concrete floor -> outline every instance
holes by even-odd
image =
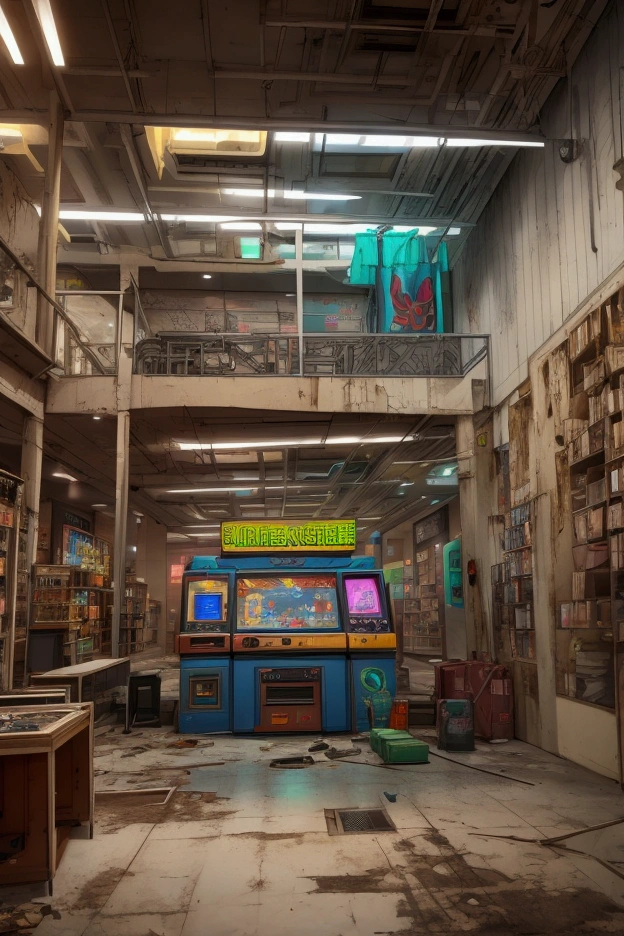
[[[171,747],[181,738],[168,728],[137,730],[125,737],[118,726],[100,732],[96,744],[96,788],[101,791],[175,785],[179,788],[165,807],[97,800],[95,840],[71,839],[54,881],[53,911],[37,929],[37,936],[351,936],[470,933],[497,936],[529,934],[599,934],[624,932],[624,880],[600,865],[594,856],[624,865],[624,825],[581,835],[566,842],[588,856],[488,836],[511,835],[533,839],[575,830],[624,815],[624,801],[616,784],[520,742],[494,746],[480,744],[474,754],[431,756],[431,764],[386,769],[365,742],[355,763],[333,762],[316,753],[314,766],[293,772],[270,769],[271,758],[306,752],[312,738],[201,737],[194,748]],[[327,833],[324,808],[385,806],[398,831],[333,837]],[[33,896],[26,888],[16,894],[0,892],[4,904]],[[467,768],[465,763],[493,771],[496,776]],[[399,794],[394,805],[384,797],[384,791]],[[350,744],[349,737],[334,739],[338,745]]]

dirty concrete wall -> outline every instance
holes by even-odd
[[[39,228],[39,217],[32,203],[18,180],[5,161],[0,161],[0,235],[29,270],[36,276],[37,251]],[[35,327],[36,301],[35,291],[26,287],[26,277],[22,274],[14,271],[5,254],[0,251],[0,309],[16,327],[23,331],[30,339],[34,341]]]
[[[160,647],[165,648],[167,581],[167,531],[165,526],[148,516],[138,518],[132,514],[129,523],[129,527],[134,525],[136,532],[136,543],[137,549],[135,563],[136,575],[144,580],[148,586],[148,598],[161,603],[161,610],[158,628],[157,641]],[[140,523],[132,522],[140,519]]]
[[[619,3],[613,3],[592,34],[572,68],[571,85],[562,79],[540,115],[540,128],[547,141],[545,149],[520,151],[483,213],[452,273],[456,330],[491,334],[493,401],[500,404],[528,375],[528,359],[575,311],[579,304],[624,262],[624,186],[621,181],[623,145],[621,72],[624,67],[624,20]],[[582,140],[580,157],[568,165],[559,158],[558,141],[572,136]]]
[[[609,711],[603,711],[594,707],[579,705],[572,700],[559,697],[556,702],[559,742],[558,749],[559,754],[596,772],[616,780],[619,776],[617,748],[617,730],[615,714]]]

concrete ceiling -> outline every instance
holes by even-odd
[[[255,411],[174,408],[133,413],[131,424],[130,469],[130,506],[163,522],[174,535],[214,538],[221,520],[233,517],[252,519],[356,516],[362,537],[377,529],[388,530],[408,514],[419,514],[457,494],[454,429],[452,418],[403,417],[394,419],[345,415],[301,414],[294,420],[292,415],[269,411],[260,418]],[[106,505],[104,510],[114,511],[115,421],[112,417],[50,416],[46,420],[44,447],[50,472],[62,470],[74,477],[56,496],[90,509],[94,503]],[[199,442],[216,445],[214,449],[185,450],[178,444]]]
[[[0,64],[0,103],[3,120],[20,124],[34,157],[45,166],[48,88],[56,88],[67,116],[61,199],[64,208],[137,211],[150,220],[140,224],[92,220],[64,222],[73,242],[62,244],[61,259],[66,263],[117,262],[120,247],[175,268],[176,259],[212,264],[233,259],[234,236],[213,222],[163,221],[160,214],[203,214],[261,220],[268,244],[264,267],[278,261],[275,247],[286,235],[274,226],[286,218],[428,225],[441,237],[451,225],[461,233],[448,241],[456,254],[517,150],[508,146],[363,146],[363,141],[332,143],[330,133],[450,136],[510,139],[539,135],[538,112],[557,80],[570,68],[605,0],[556,0],[555,4],[526,0],[320,0],[240,0],[236,2],[148,0],[51,0],[66,65],[53,65],[30,0],[4,5],[26,64],[13,66],[6,52]],[[305,142],[281,142],[270,132],[262,156],[209,156],[189,167],[167,152],[160,178],[148,145],[148,129],[152,126],[318,130]],[[32,199],[40,200],[42,176],[26,155],[7,155]],[[358,194],[353,201],[289,200],[283,196],[291,191]],[[267,191],[266,199],[225,193],[231,187]]]

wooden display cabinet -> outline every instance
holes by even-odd
[[[0,709],[0,849],[6,858],[0,865],[0,884],[12,885],[45,881],[52,893],[52,881],[73,827],[87,823],[91,839],[93,835],[94,794],[93,777],[93,706],[89,703],[45,706],[28,706]],[[10,723],[20,722],[27,727],[12,731]]]

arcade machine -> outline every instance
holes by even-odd
[[[214,557],[202,557],[192,560],[183,575],[180,633],[176,635],[175,649],[181,656],[180,681],[179,729],[183,733],[214,733],[231,731],[232,689],[231,633],[230,618],[234,580],[233,573],[220,570]]]
[[[365,557],[360,562],[360,569],[340,572],[340,587],[347,640],[352,710],[353,731],[367,731],[372,727],[387,727],[393,700],[396,692],[396,638],[388,612],[383,576],[382,572],[374,569],[374,557]]]
[[[356,543],[356,523],[350,520],[296,521],[223,522],[221,557],[195,558],[184,575],[182,629],[177,642],[182,656],[180,715],[180,731],[211,732],[229,729],[240,733],[339,732],[369,728],[369,711],[374,712],[374,725],[385,725],[395,689],[394,664],[395,637],[389,624],[381,572],[375,570],[373,557],[350,557]],[[231,630],[232,660],[227,658]],[[218,591],[220,603],[213,598]]]

